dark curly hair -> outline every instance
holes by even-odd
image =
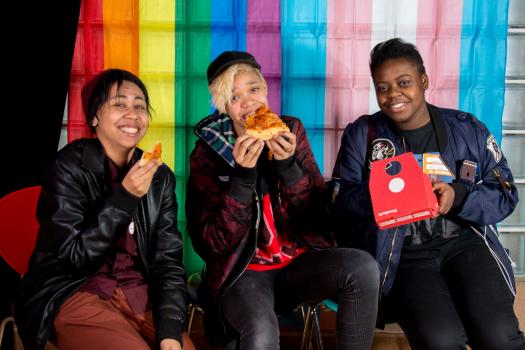
[[[418,70],[419,74],[425,74],[425,69],[421,55],[414,45],[399,38],[394,38],[378,44],[371,51],[369,64],[372,78],[373,78],[378,67],[388,60],[391,59],[403,58],[418,66]]]

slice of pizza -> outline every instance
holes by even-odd
[[[139,166],[143,166],[147,164],[150,160],[156,160],[159,165],[162,164],[161,155],[162,151],[160,142],[156,142],[151,151],[147,151],[143,152],[142,156],[139,162]]]
[[[267,140],[271,139],[274,135],[278,134],[282,131],[291,131],[288,127],[279,117],[279,116],[271,112],[271,110],[266,106],[261,106],[254,113],[247,117],[245,124],[246,134],[263,140]]]

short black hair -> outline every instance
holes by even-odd
[[[391,59],[403,58],[418,66],[418,71],[421,75],[425,73],[425,69],[421,55],[414,45],[399,38],[393,38],[378,44],[371,51],[369,64],[372,78],[373,78],[378,67],[388,60]]]
[[[108,69],[93,77],[83,88],[81,94],[83,109],[86,122],[90,130],[94,135],[95,131],[95,127],[91,124],[98,111],[109,98],[109,91],[114,84],[117,83],[117,89],[119,89],[124,81],[128,81],[138,86],[144,95],[148,114],[151,115],[151,106],[147,90],[144,84],[137,76],[130,72],[122,69]]]

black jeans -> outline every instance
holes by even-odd
[[[453,243],[441,251],[438,257],[429,259],[402,260],[397,272],[391,299],[396,306],[397,320],[407,336],[413,350],[466,349],[466,342],[474,349],[508,350],[525,349],[524,335],[520,331],[513,307],[514,298],[505,282],[497,264],[487,247],[482,244],[456,249]]]
[[[334,299],[339,305],[337,314],[336,339],[338,349],[370,349],[372,342],[376,318],[379,283],[378,267],[374,259],[366,252],[348,248],[334,248],[330,249],[305,252],[284,268],[262,272],[246,271],[232,287],[225,293],[222,303],[224,317],[239,334],[239,348],[252,350],[259,349],[279,349],[279,330],[277,314],[291,310],[303,303],[316,303],[328,298]]]

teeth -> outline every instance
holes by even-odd
[[[130,127],[121,127],[120,130],[124,131],[126,133],[132,134],[136,134],[138,132],[138,128]]]
[[[397,108],[401,108],[402,107],[404,103],[399,103],[392,105],[392,108],[397,109]]]

